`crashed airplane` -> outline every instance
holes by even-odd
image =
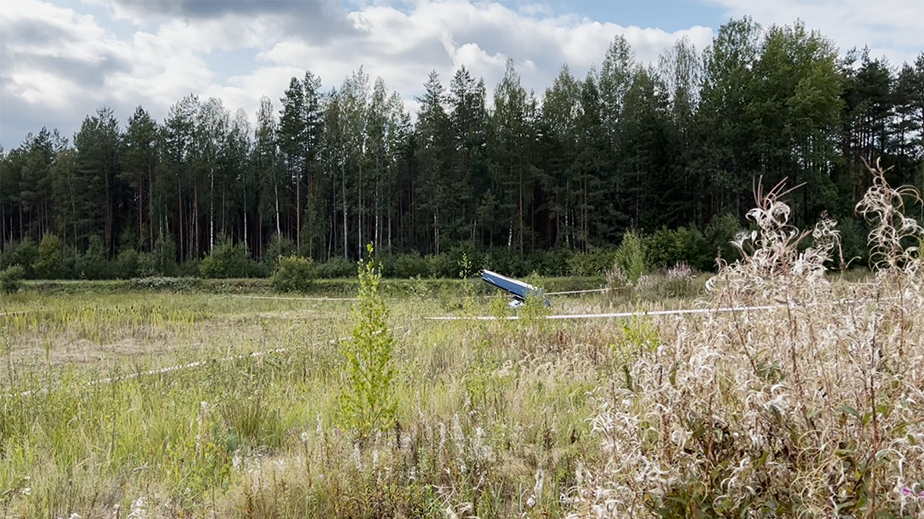
[[[521,307],[526,298],[532,293],[542,298],[546,307],[551,307],[550,301],[543,296],[542,290],[537,288],[530,284],[504,276],[489,270],[484,270],[482,273],[482,280],[492,285],[513,295],[514,299],[509,305],[514,308]]]

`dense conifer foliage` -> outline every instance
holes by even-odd
[[[493,93],[463,66],[449,79],[430,73],[416,114],[407,113],[401,95],[359,70],[327,90],[313,72],[292,79],[278,100],[263,97],[253,126],[246,112],[231,113],[220,100],[188,95],[171,106],[165,119],[157,122],[141,105],[123,125],[105,106],[88,115],[73,139],[43,127],[12,150],[0,150],[0,268],[21,263],[27,276],[88,277],[134,276],[161,270],[191,271],[221,243],[239,244],[269,272],[276,259],[266,252],[271,243],[292,243],[295,252],[318,262],[356,260],[370,241],[383,256],[443,254],[463,250],[495,257],[538,258],[552,250],[581,251],[618,246],[627,231],[699,233],[701,243],[686,261],[708,268],[716,252],[705,231],[732,218],[743,224],[756,178],[771,186],[784,178],[806,185],[792,195],[794,225],[809,224],[825,212],[840,220],[846,258],[857,255],[866,233],[852,210],[871,182],[863,164],[881,157],[893,185],[924,185],[924,54],[899,66],[854,49],[839,56],[834,42],[800,24],[765,28],[745,17],[722,26],[710,47],[698,50],[682,39],[654,64],[639,64],[626,40],[617,36],[597,67],[580,79],[565,65],[545,92],[526,91],[512,61]],[[82,268],[88,255],[107,258],[109,265]],[[61,257],[56,266],[36,270],[48,256]]]

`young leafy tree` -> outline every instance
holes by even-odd
[[[699,169],[692,163],[695,143],[695,118],[701,84],[702,60],[692,43],[685,37],[677,41],[673,47],[659,57],[659,82],[665,86],[670,106],[669,138],[676,149],[675,168],[671,180],[672,184],[678,188],[669,202],[674,206],[675,221],[680,225],[703,222],[697,220],[702,213],[702,182]]]
[[[67,261],[67,253],[64,242],[56,235],[52,233],[47,233],[43,237],[38,247],[38,251],[34,266],[35,276],[39,279],[67,279],[72,273],[69,268],[70,266]]]
[[[704,200],[701,219],[706,222],[712,215],[731,213],[742,219],[750,203],[747,199],[751,189],[751,172],[756,170],[750,144],[755,138],[749,119],[750,87],[754,81],[753,69],[759,57],[760,26],[746,17],[739,20],[733,20],[721,26],[712,44],[704,53],[703,81],[697,118],[697,139],[699,143],[695,165],[703,174]]]
[[[813,223],[822,210],[835,211],[835,202],[826,196],[834,190],[830,180],[835,157],[833,144],[839,125],[841,83],[836,66],[836,50],[831,42],[814,32],[807,31],[802,23],[791,26],[769,28],[760,46],[760,56],[754,65],[754,80],[750,88],[749,125],[753,132],[749,145],[754,161],[753,174],[762,176],[766,185],[773,185],[785,178],[795,184],[806,182],[805,188],[800,190],[801,203],[794,203],[796,222]]]
[[[359,301],[352,309],[354,326],[351,338],[340,345],[345,364],[346,381],[339,397],[340,411],[340,420],[345,427],[354,431],[359,441],[367,440],[375,431],[388,431],[396,421],[397,403],[394,393],[394,381],[396,373],[394,362],[395,339],[388,325],[389,311],[379,289],[381,270],[373,258],[373,248],[371,244],[367,248],[369,259],[359,262]]]

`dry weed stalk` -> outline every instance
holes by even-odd
[[[680,323],[675,340],[639,354],[625,369],[624,383],[597,392],[602,410],[592,423],[602,439],[603,463],[580,474],[584,483],[573,493],[579,516],[612,517],[725,517],[872,517],[891,514],[900,517],[924,517],[924,419],[924,333],[910,316],[924,316],[924,287],[917,248],[902,241],[924,236],[920,224],[902,214],[902,196],[918,196],[910,189],[891,189],[878,166],[872,170],[874,185],[857,208],[876,224],[869,238],[879,272],[875,283],[851,285],[828,282],[825,267],[840,240],[833,221],[825,217],[813,228],[813,244],[800,253],[798,244],[809,235],[789,225],[790,208],[780,199],[787,193],[781,183],[769,191],[747,215],[761,230],[752,234],[753,249],[741,245],[743,260],[722,266],[718,275],[709,282],[713,306],[780,305],[779,310],[761,313],[713,314]]]

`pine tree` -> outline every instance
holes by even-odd
[[[154,178],[158,163],[158,124],[142,107],[138,106],[129,120],[124,137],[123,178],[132,187],[135,194],[134,202],[137,213],[137,236],[147,242],[147,251],[153,250],[155,237],[154,226],[155,217],[154,190]]]
[[[441,248],[441,236],[447,217],[445,209],[450,202],[451,195],[449,182],[451,146],[449,120],[445,110],[446,98],[445,91],[436,72],[431,71],[422,97],[418,99],[420,106],[417,116],[415,157],[417,162],[419,180],[416,194],[418,202],[417,206],[427,217],[420,222],[424,228],[429,227],[432,231],[429,250],[439,255]]]
[[[88,116],[84,121],[79,132],[75,136],[75,144],[77,151],[78,172],[79,183],[85,187],[84,196],[79,213],[92,218],[93,231],[97,231],[101,226],[107,254],[111,255],[114,250],[114,240],[118,222],[115,207],[122,184],[119,177],[121,164],[121,129],[110,108],[103,108],[98,110],[95,116]]]

